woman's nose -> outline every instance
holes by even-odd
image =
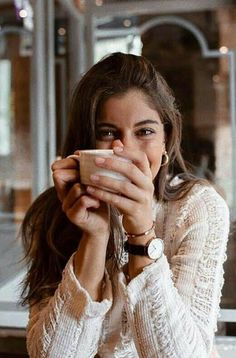
[[[112,148],[117,147],[124,147],[124,146],[121,140],[119,139],[117,139],[113,141],[112,144]]]
[[[117,146],[128,147],[130,149],[137,149],[137,143],[133,137],[129,135],[124,135],[117,139],[112,142],[112,148],[116,147]]]
[[[129,148],[130,149],[137,149],[137,142],[133,136],[131,135],[125,135],[127,136],[123,136],[121,140],[121,141],[124,146]]]

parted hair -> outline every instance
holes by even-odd
[[[187,169],[181,153],[181,146],[182,120],[172,92],[163,78],[150,61],[143,57],[130,54],[113,53],[95,64],[80,80],[74,91],[70,106],[68,128],[64,145],[62,151],[62,158],[66,157],[79,149],[94,149],[96,144],[96,121],[100,110],[104,102],[112,96],[121,96],[131,89],[140,90],[145,96],[150,106],[157,111],[164,126],[166,151],[169,157],[169,163],[161,167],[154,181],[156,199],[162,201],[169,201],[178,200],[186,195],[187,193],[198,180]],[[41,194],[33,203],[26,214],[21,227],[21,234],[25,252],[25,257],[28,267],[27,275],[24,282],[22,293],[22,303],[34,304],[52,295],[61,280],[63,270],[69,258],[78,247],[82,234],[81,229],[70,222],[62,210],[61,203],[57,196],[56,190],[53,186]],[[115,212],[112,212],[110,237],[107,250],[107,258],[112,258],[117,265],[120,259],[114,243],[116,235],[122,237],[122,229],[118,222]],[[178,185],[171,185],[171,181],[177,175],[183,178]]]

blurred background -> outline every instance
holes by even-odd
[[[25,345],[25,330],[28,312],[18,304],[20,283],[25,273],[24,263],[18,263],[22,255],[21,240],[17,234],[24,214],[34,198],[51,184],[50,164],[59,156],[67,125],[68,106],[74,86],[87,69],[106,54],[117,51],[147,56],[163,75],[173,90],[183,116],[183,156],[194,165],[195,174],[213,181],[227,202],[231,211],[232,226],[228,248],[228,259],[225,265],[225,279],[217,335],[217,345],[222,357],[236,357],[236,232],[234,227],[236,220],[236,34],[236,2],[227,0],[149,0],[145,1],[85,0],[0,0],[0,357],[27,357]]]

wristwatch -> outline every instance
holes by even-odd
[[[151,259],[155,260],[159,259],[162,255],[164,250],[164,245],[163,240],[157,237],[154,237],[145,244],[147,245],[139,245],[129,244],[128,240],[124,243],[124,247],[125,251],[132,255],[142,256],[146,256],[150,258]]]

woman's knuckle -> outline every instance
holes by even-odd
[[[122,198],[118,195],[115,195],[111,202],[112,203],[118,205],[120,203],[121,199]]]
[[[131,213],[132,213],[136,212],[137,208],[137,206],[135,202],[131,202],[129,205],[129,209]]]
[[[52,177],[54,181],[58,182],[60,179],[60,173],[58,171],[54,171],[52,174]]]
[[[94,189],[96,189],[94,193],[94,195],[100,199],[104,198],[105,192],[106,191],[96,188]]]
[[[121,187],[122,191],[124,191],[126,193],[130,191],[130,183],[126,180],[122,182]]]
[[[80,197],[80,202],[81,206],[85,207],[87,204],[88,200],[87,196],[84,195]]]
[[[79,195],[81,193],[81,189],[80,184],[76,183],[75,183],[72,188],[73,188],[73,191],[75,195]]]
[[[135,176],[136,174],[136,166],[132,164],[130,164],[128,170],[128,172],[132,175],[130,176]]]
[[[81,204],[84,205],[86,202],[86,197],[84,196],[83,195],[80,199]]]
[[[56,169],[58,162],[58,160],[55,160],[55,161],[51,163],[51,169],[54,170]]]

